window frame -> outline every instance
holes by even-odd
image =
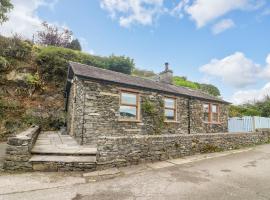
[[[164,112],[165,122],[177,122],[177,98],[175,97],[169,96],[165,96],[163,100],[164,102]],[[174,114],[174,118],[173,120],[169,120],[167,119],[165,114],[165,110],[173,110]],[[168,99],[172,99],[174,102],[174,108],[166,107],[166,105],[165,100]]]
[[[121,117],[121,115],[120,115],[118,120],[121,121],[127,121],[136,122],[140,122],[140,96],[139,92],[135,90],[121,89],[120,91],[119,108],[119,115],[120,113],[120,107],[122,106],[126,106],[135,107],[136,109],[136,117],[134,118],[128,119],[127,117],[126,119]],[[122,94],[124,93],[131,94],[136,96],[136,104],[132,104],[124,103],[122,101]]]
[[[204,105],[208,105],[208,121],[206,121],[203,119],[204,124],[205,123],[216,124],[220,124],[220,113],[219,104],[215,103],[203,103],[203,115],[204,113]],[[213,116],[212,107],[213,105],[216,106],[216,112],[215,112],[217,115],[217,121],[213,121]]]

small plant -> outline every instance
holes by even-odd
[[[0,71],[3,71],[7,69],[9,65],[9,63],[4,57],[0,56]]]
[[[142,106],[142,110],[144,114],[145,113],[147,118],[149,118],[149,120],[152,125],[152,130],[154,134],[161,134],[162,129],[164,126],[164,116],[163,112],[162,112],[157,108],[163,108],[163,102],[162,100],[158,100],[158,102],[156,103],[151,102],[151,101],[147,99],[143,102]]]
[[[44,84],[40,77],[38,73],[33,74],[35,75],[29,74],[27,74],[25,78],[28,85],[30,86],[29,94],[31,97],[33,93],[37,90],[42,90],[43,92],[44,88]]]

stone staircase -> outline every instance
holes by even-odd
[[[41,132],[31,152],[32,156],[30,159],[34,170],[39,171],[94,171],[96,168],[96,153],[97,151],[95,146],[83,146],[78,144],[71,136],[67,135],[63,135],[59,132]]]

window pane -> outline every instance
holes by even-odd
[[[205,112],[204,111],[203,118],[204,123],[205,122],[209,122],[209,113]]]
[[[175,120],[174,111],[174,110],[165,109],[165,116],[166,120]]]
[[[209,104],[204,104],[203,107],[203,112],[207,112],[208,114],[209,110]]]
[[[218,114],[216,113],[212,113],[212,121],[214,122],[218,122]]]
[[[136,119],[136,107],[130,106],[120,106],[120,116],[125,119],[125,118],[128,119]]]
[[[175,99],[167,98],[165,98],[165,106],[166,108],[170,108],[174,109],[175,107]]]
[[[136,96],[136,94],[126,93],[121,93],[121,100],[122,104],[127,104],[136,105],[137,94]]]
[[[217,113],[217,105],[212,105],[212,113]]]

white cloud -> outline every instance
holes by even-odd
[[[231,99],[231,102],[238,105],[240,104],[247,103],[251,103],[257,101],[263,100],[266,96],[270,96],[270,82],[268,82],[264,87],[258,90],[252,89],[254,90],[241,90],[234,93]]]
[[[266,66],[262,71],[260,74],[260,77],[268,79],[270,79],[270,54],[269,54],[266,59]]]
[[[130,25],[138,23],[139,24],[145,25],[149,25],[153,24],[153,20],[166,9],[164,8],[163,4],[163,0],[101,0],[101,7],[109,12],[112,18],[116,18],[118,19],[121,26],[125,27],[129,27]]]
[[[49,0],[51,1],[45,0],[12,0],[13,6],[14,4],[14,9],[8,14],[9,18],[9,20],[1,26],[0,33],[1,34],[7,36],[11,36],[16,33],[17,33],[22,36],[28,38],[32,38],[33,33],[34,33],[41,28],[41,24],[42,20],[37,14],[36,12],[38,8],[42,6],[46,6],[52,9],[57,2],[59,0]]]
[[[192,5],[190,5],[187,9],[186,7],[186,11],[196,23],[198,28],[200,28],[204,26],[208,23],[234,10],[245,10],[256,9],[262,6],[264,2],[263,0],[210,0],[195,0]]]
[[[255,83],[259,74],[261,70],[260,66],[251,60],[247,58],[246,58],[244,54],[240,52],[237,52],[220,60],[216,59],[211,60],[208,64],[201,66],[199,70],[204,73],[211,76],[217,77],[222,79],[225,83],[237,88],[242,88],[248,85]]]
[[[212,30],[213,34],[218,34],[226,30],[234,27],[235,26],[235,22],[234,24],[233,20],[229,19],[224,19],[220,21],[212,27]]]

